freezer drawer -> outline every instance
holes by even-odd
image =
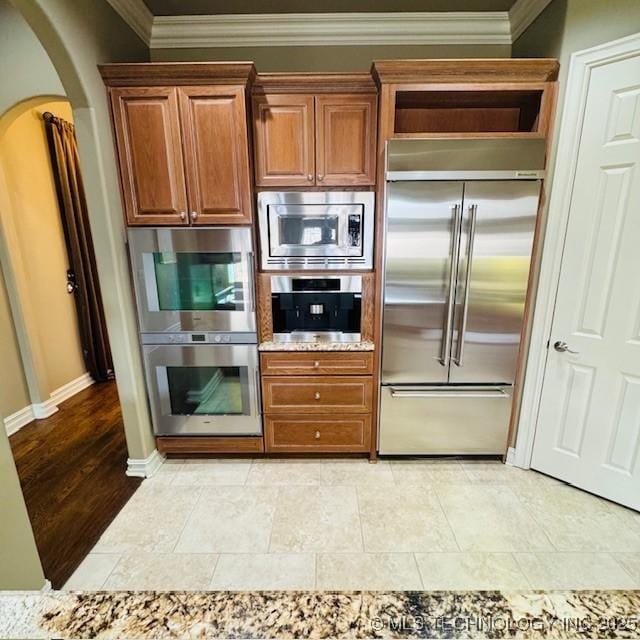
[[[381,391],[381,403],[379,449],[380,454],[501,454],[505,451],[511,407],[512,391],[510,386],[474,387],[382,386]]]

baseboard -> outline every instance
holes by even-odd
[[[127,466],[126,475],[134,477],[150,478],[157,472],[164,462],[164,459],[156,449],[145,459],[137,459],[129,458],[127,461]]]
[[[60,387],[52,392],[50,398],[57,405],[58,405],[88,387],[95,383],[89,372],[84,374]]]
[[[9,437],[34,420],[47,418],[54,414],[58,411],[58,405],[94,383],[94,381],[88,372],[84,374],[55,390],[51,393],[50,398],[40,403],[34,403],[6,417],[4,420],[5,429]]]
[[[4,420],[5,428],[8,436],[12,435],[31,422],[35,419],[32,405],[30,405],[8,416]]]

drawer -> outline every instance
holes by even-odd
[[[371,414],[344,416],[337,419],[326,415],[319,415],[307,414],[299,415],[265,416],[265,447],[268,452],[286,451],[291,452],[302,452],[306,451],[319,452],[354,452],[369,451],[371,434]]]
[[[367,375],[373,373],[373,352],[274,352],[261,354],[261,370],[263,375]]]
[[[333,377],[327,376],[281,376],[267,376],[262,378],[264,413],[297,413],[308,411],[315,413],[370,413],[372,409],[372,376]]]

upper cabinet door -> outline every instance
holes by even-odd
[[[183,87],[179,88],[185,152],[185,163],[189,201],[189,218],[193,224],[242,224],[251,222],[252,202],[249,161],[246,109],[244,88],[239,86],[209,86],[205,87]]]
[[[255,130],[255,151],[256,185],[260,187],[287,186],[309,186],[314,184],[314,96],[299,95],[275,95],[253,96],[253,114]]]
[[[111,97],[125,211],[128,225],[165,225],[188,224],[186,187],[184,175],[177,93],[174,87],[136,87],[132,88],[115,88],[111,90]]]
[[[316,184],[330,186],[357,185],[375,185],[377,101],[376,95],[318,95],[316,99]]]

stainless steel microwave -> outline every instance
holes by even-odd
[[[261,258],[262,270],[303,269],[373,269],[374,212],[375,194],[371,192],[332,191],[328,192],[262,192],[258,194],[258,203]]]

